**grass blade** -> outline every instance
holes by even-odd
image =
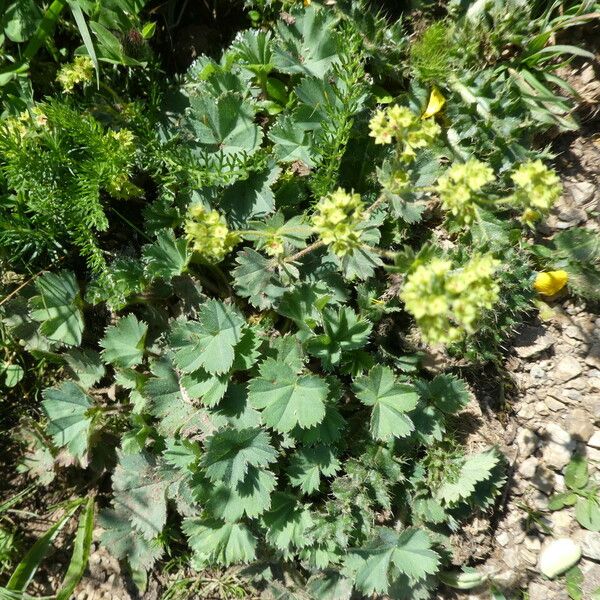
[[[86,49],[93,63],[96,73],[97,86],[99,89],[100,79],[100,72],[99,65],[95,50],[89,29],[86,22],[82,9],[76,1],[70,1],[69,5],[71,9],[76,23]]]
[[[48,529],[44,535],[37,540],[16,568],[6,586],[7,590],[21,592],[25,591],[41,562],[47,553],[53,541],[64,526],[69,520],[79,507],[81,503],[78,500],[77,503],[69,508],[64,516]]]
[[[94,500],[90,497],[87,501],[85,509],[80,518],[77,532],[75,537],[72,557],[60,590],[56,596],[56,600],[69,600],[75,588],[81,579],[88,563],[92,541],[92,537],[94,521]]]

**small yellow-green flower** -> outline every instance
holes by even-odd
[[[59,71],[56,79],[59,83],[65,92],[69,93],[73,91],[74,87],[78,84],[84,84],[92,81],[94,70],[93,64],[91,58],[87,56],[76,56],[73,63],[64,65]]]
[[[363,203],[359,194],[346,192],[339,187],[336,191],[321,199],[317,205],[312,218],[312,223],[316,232],[324,243],[338,256],[342,257],[352,252],[354,248],[360,245],[360,232],[358,228],[363,219]]]
[[[235,232],[230,231],[224,218],[215,210],[207,210],[201,205],[197,204],[190,207],[184,226],[186,237],[190,243],[191,248],[201,259],[210,264],[215,264],[221,262],[240,240],[239,235]]]
[[[499,286],[492,278],[500,263],[489,254],[476,255],[462,268],[454,269],[450,260],[435,258],[428,263],[420,266],[408,276],[400,296],[404,303],[407,311],[413,315],[421,331],[424,340],[431,344],[441,343],[446,344],[458,341],[466,334],[473,333],[485,309],[491,309],[498,299]]]
[[[544,295],[548,296],[552,296],[559,292],[568,283],[568,273],[563,270],[559,270],[555,271],[543,272],[537,274],[534,284],[535,290]]]
[[[417,149],[430,145],[440,133],[441,129],[434,119],[422,119],[408,108],[397,105],[395,105],[376,111],[370,122],[370,136],[374,138],[376,144],[391,144],[395,139],[398,145],[399,156],[402,161],[409,162],[415,158]]]
[[[511,198],[511,202],[522,208],[523,212],[521,219],[525,224],[532,224],[544,215],[548,213],[562,192],[562,186],[558,175],[551,169],[545,166],[541,160],[523,162],[511,176],[516,188]]]
[[[493,171],[489,166],[475,159],[469,159],[466,163],[454,163],[438,180],[436,188],[444,209],[451,214],[460,225],[468,225],[474,220],[477,209],[477,195],[486,184],[491,183],[495,179]]]

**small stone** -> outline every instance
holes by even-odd
[[[578,327],[574,325],[569,325],[564,330],[564,334],[569,337],[579,341],[586,341],[587,337],[585,333]]]
[[[544,465],[538,465],[538,466],[534,475],[531,479],[531,483],[539,490],[545,494],[548,495],[553,492],[555,483],[555,477],[553,472]]]
[[[521,463],[518,469],[519,474],[526,479],[531,479],[535,474],[539,462],[537,458],[531,456]]]
[[[596,369],[600,369],[600,344],[593,344],[590,348],[589,352],[585,358],[585,363],[590,366]]]
[[[551,442],[546,445],[543,451],[543,460],[548,466],[560,472],[570,462],[572,451],[571,447]]]
[[[553,412],[558,412],[564,409],[566,407],[563,403],[556,399],[552,397],[547,397],[545,400],[545,404],[549,411],[555,413]]]
[[[567,535],[570,533],[571,527],[573,523],[573,515],[569,511],[565,510],[560,510],[551,513],[550,517],[551,521],[551,529],[555,535]]]
[[[497,543],[498,544],[503,547],[507,545],[510,539],[509,535],[506,531],[502,531],[496,535],[495,539]]]
[[[572,440],[571,435],[566,431],[559,425],[555,423],[548,423],[545,427],[545,434],[546,438],[552,442],[563,445],[567,445],[571,444]]]
[[[542,353],[553,345],[554,339],[551,335],[547,333],[543,327],[526,326],[515,339],[513,343],[514,350],[517,355],[522,358],[530,358]]]
[[[533,418],[535,415],[535,407],[531,404],[525,404],[519,409],[517,413],[520,418],[527,420]]]
[[[564,356],[558,363],[552,374],[556,380],[563,383],[576,377],[582,373],[582,367],[578,361],[572,356]]]
[[[570,191],[574,202],[579,205],[583,205],[593,198],[595,191],[595,183],[587,181],[578,182],[570,186]],[[593,77],[593,70],[592,75]]]
[[[537,365],[533,365],[530,372],[532,378],[537,379],[543,379],[547,376],[545,372],[541,367]]]
[[[594,532],[586,530],[581,537],[580,540],[583,556],[595,560],[600,560],[600,532]]]
[[[549,410],[547,406],[543,401],[540,401],[535,403],[535,409],[536,413],[540,415],[545,416],[549,414]]]
[[[548,600],[548,598],[552,598],[552,592],[544,584],[533,582],[529,584],[527,591],[529,600]]]
[[[519,450],[519,459],[526,459],[534,453],[537,447],[538,441],[537,435],[529,429],[525,428],[521,428],[517,433],[515,441]]]
[[[588,439],[587,444],[589,446],[593,448],[600,449],[600,430],[594,432],[592,436]]]
[[[582,551],[580,546],[570,538],[561,538],[552,541],[544,547],[539,556],[539,569],[545,576],[551,579],[565,572],[575,565],[580,560]]]
[[[599,449],[588,447],[587,452],[587,456],[588,460],[594,463],[600,464],[600,449]]]
[[[541,542],[539,538],[534,536],[527,536],[524,541],[524,544],[527,549],[533,551],[538,552],[541,548]]]
[[[575,439],[586,442],[591,438],[595,430],[594,426],[591,419],[584,410],[579,408],[572,410],[566,420],[566,424],[568,431]]]

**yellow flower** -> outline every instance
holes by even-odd
[[[559,292],[568,282],[568,273],[563,270],[556,270],[558,271],[542,272],[537,274],[534,284],[535,290],[544,295],[548,296],[552,296]]]
[[[436,114],[441,111],[446,101],[444,97],[441,93],[438,88],[434,86],[432,89],[427,107],[421,118],[424,119],[432,117]]]

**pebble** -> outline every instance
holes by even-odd
[[[554,484],[555,482],[554,473],[544,465],[540,464],[537,468],[535,473],[531,480],[531,481],[535,488],[536,488],[548,496],[554,489]]]
[[[581,547],[570,538],[560,538],[552,541],[543,548],[539,556],[539,570],[546,576],[551,579],[565,572],[575,565],[580,560],[582,552]]]
[[[600,430],[594,432],[592,436],[588,439],[587,444],[589,446],[593,448],[600,449]]]
[[[569,446],[552,442],[549,442],[543,450],[543,460],[545,464],[558,471],[561,471],[570,462],[572,450],[573,448]]]
[[[594,532],[586,530],[583,534],[580,539],[582,550],[583,555],[588,558],[595,560],[600,560],[600,532]]]
[[[545,400],[545,404],[549,411],[554,412],[558,412],[564,409],[565,407],[563,403],[556,399],[552,397],[547,397]]]
[[[587,338],[586,334],[578,327],[574,325],[569,325],[564,330],[565,335],[576,340],[582,341],[586,342]]]
[[[570,532],[572,524],[574,523],[573,516],[568,510],[560,510],[551,513],[550,517],[551,523],[551,529],[555,535],[568,535]]]
[[[572,356],[564,356],[558,363],[553,372],[553,378],[559,382],[566,382],[578,376],[582,373],[582,367],[578,361]]]
[[[580,205],[584,204],[593,198],[595,191],[595,184],[590,181],[581,181],[583,182],[578,182],[569,187],[569,190],[575,204]],[[595,76],[592,68],[591,75],[593,79]],[[584,71],[584,73],[589,73],[589,71]]]
[[[590,348],[588,353],[585,359],[585,363],[590,366],[596,369],[600,369],[600,344],[593,344]]]
[[[582,441],[587,442],[594,433],[595,429],[591,419],[584,410],[579,408],[572,410],[566,420],[566,425],[569,433],[575,438]]]
[[[520,428],[516,435],[515,441],[519,450],[519,459],[526,459],[534,453],[538,444],[538,437],[534,432],[527,428]]]
[[[543,379],[547,376],[546,375],[545,371],[538,365],[533,365],[530,372],[531,376],[535,379]]]
[[[539,461],[536,457],[532,456],[523,461],[520,465],[518,469],[519,474],[526,479],[530,479],[534,477]]]
[[[495,539],[498,544],[503,547],[507,545],[510,539],[509,535],[506,531],[502,531],[496,535]]]
[[[522,358],[532,358],[551,348],[554,343],[554,339],[551,335],[547,333],[543,327],[526,326],[515,339],[513,343],[514,351],[516,355]]]
[[[545,425],[545,435],[548,440],[557,444],[563,445],[567,445],[571,444],[572,440],[571,435],[566,431],[559,425],[555,423],[549,423]]]

